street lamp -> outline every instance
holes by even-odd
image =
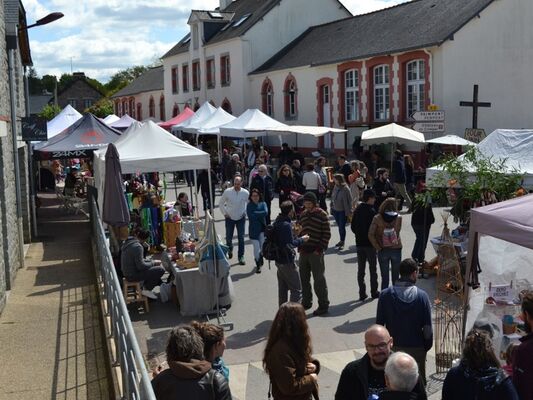
[[[22,215],[22,206],[21,183],[19,164],[17,127],[17,118],[15,84],[15,51],[18,47],[18,32],[26,31],[32,27],[44,25],[63,17],[63,13],[58,12],[54,12],[38,20],[34,24],[27,26],[19,26],[8,42],[8,74],[10,95],[11,127],[14,163],[16,195],[17,214],[19,237],[19,252],[20,264],[22,267],[24,263],[23,242]],[[30,193],[34,232],[36,233],[36,229],[35,200],[33,194],[34,189],[33,180],[33,170],[29,172],[30,181]],[[27,117],[29,114],[29,93],[26,66],[24,66],[25,101],[26,113]],[[31,146],[28,144],[31,154]]]

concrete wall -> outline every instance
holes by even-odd
[[[472,101],[473,84],[479,84],[479,101],[492,102],[492,108],[479,108],[478,128],[484,128],[487,134],[498,128],[533,128],[533,114],[530,109],[533,98],[533,80],[531,76],[531,66],[533,62],[533,2],[529,0],[507,0],[494,2],[484,11],[454,35],[454,40],[446,42],[440,49],[434,52],[434,85],[435,103],[446,111],[447,133],[463,135],[465,128],[471,128],[472,120],[472,109],[468,107],[459,107],[459,101]]]
[[[149,107],[150,97],[153,97],[155,106],[155,115],[152,119],[157,122],[162,120],[159,106],[160,98],[164,93],[163,89],[154,91],[144,92],[131,96],[127,96],[116,98],[112,98],[114,106],[114,111],[117,116],[122,116],[127,112],[131,117],[141,121],[149,118]],[[170,119],[172,110],[169,111],[167,102],[165,97],[165,116],[164,120]],[[133,113],[129,108],[129,101],[131,97],[135,98],[135,109]],[[127,103],[127,107],[126,112],[119,107],[116,102],[120,100],[120,105],[124,99]],[[140,102],[141,106],[141,116],[137,115],[137,106]]]

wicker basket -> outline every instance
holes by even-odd
[[[176,261],[176,264],[179,269],[187,269],[196,268],[198,267],[198,263],[196,260],[190,261],[185,261],[181,259]]]

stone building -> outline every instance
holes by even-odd
[[[57,93],[57,103],[62,110],[68,103],[79,112],[83,113],[85,109],[89,108],[99,100],[105,96],[102,92],[91,84],[86,78],[84,72],[73,72],[73,79],[63,88]],[[54,103],[54,97],[52,97],[49,102]]]
[[[0,0],[0,229],[0,313],[6,303],[6,293],[11,287],[17,271],[22,265],[23,241],[30,241],[28,183],[27,154],[25,143],[20,140],[20,118],[25,115],[24,78],[24,68],[32,64],[28,38],[26,30],[17,28],[26,26],[26,20],[25,11],[21,2],[17,0]],[[12,131],[12,110],[16,116],[15,126],[18,138],[17,143],[21,179],[20,183],[22,195],[22,215],[18,216],[17,211],[14,159],[14,149]],[[10,52],[13,56],[13,84],[15,92],[14,110],[11,106],[9,66],[8,56]],[[19,235],[18,222],[22,225],[23,237]]]

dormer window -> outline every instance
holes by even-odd
[[[192,27],[192,37],[193,49],[198,49],[199,47],[199,28],[197,24],[194,24]]]
[[[251,15],[252,14],[244,14],[240,19],[235,22],[234,21],[233,27],[237,27],[243,24]]]

